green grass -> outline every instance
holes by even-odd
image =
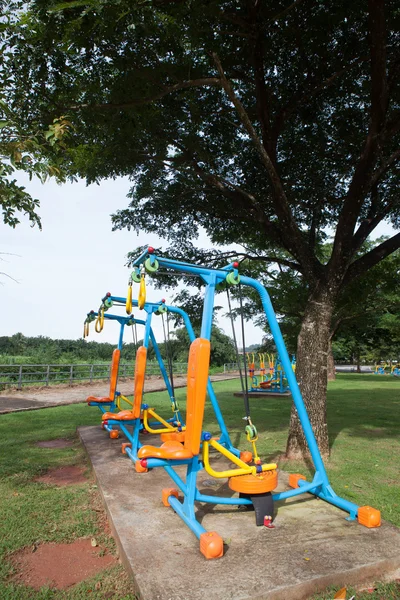
[[[104,598],[104,593],[119,590],[113,598],[132,598],[131,586],[121,566],[117,566],[64,592],[43,589],[38,592],[20,585],[7,583],[14,570],[7,558],[15,551],[27,546],[49,542],[71,542],[78,538],[95,536],[100,545],[114,553],[114,541],[102,532],[99,516],[101,505],[98,492],[90,474],[84,451],[77,439],[76,426],[96,424],[100,421],[97,411],[91,410],[85,405],[75,405],[27,412],[2,415],[0,419],[0,538],[0,600],[25,600],[60,599],[76,600],[83,598]],[[88,483],[60,488],[34,482],[34,478],[50,469],[64,465],[87,465],[89,479]],[[75,440],[73,447],[62,449],[37,448],[35,442],[60,437]]]
[[[400,584],[396,582],[390,583],[379,583],[369,588],[359,591],[357,591],[351,587],[347,588],[347,599],[350,599],[354,595],[356,600],[399,600],[400,596]],[[333,600],[335,592],[340,588],[332,587],[327,589],[324,593],[313,595],[310,600]]]
[[[65,592],[48,590],[34,591],[6,582],[13,569],[7,559],[12,552],[35,543],[72,541],[78,537],[95,535],[104,545],[112,550],[112,540],[101,534],[98,521],[98,492],[92,481],[78,486],[60,488],[34,483],[33,479],[50,468],[64,465],[85,464],[85,456],[74,431],[78,425],[99,424],[99,412],[84,405],[75,405],[28,412],[2,415],[0,419],[0,550],[0,600],[25,599],[39,600],[56,599],[104,598],[107,591],[114,591],[114,598],[132,598],[132,592],[121,567],[115,567]],[[335,382],[330,384],[328,395],[328,420],[332,451],[326,466],[332,485],[338,494],[360,505],[369,504],[381,510],[384,519],[400,526],[398,467],[400,460],[400,380],[391,377],[357,374],[340,374]],[[288,398],[250,399],[253,419],[260,433],[259,451],[264,459],[277,460],[281,469],[310,475],[308,463],[284,461],[281,457],[285,450],[291,402]],[[218,399],[234,444],[247,449],[242,418],[244,412],[242,399],[233,397],[233,391],[239,390],[238,379],[214,384]],[[379,585],[374,593],[356,593],[357,600],[378,600],[400,598],[400,592],[396,583]],[[35,447],[35,442],[59,437],[70,438],[76,441],[73,447],[64,449],[48,449]],[[166,415],[167,393],[160,392],[146,395],[146,401]],[[213,413],[208,404],[205,414],[204,428],[217,434]],[[185,407],[185,389],[177,389],[176,395],[183,411]],[[315,596],[315,600],[332,599],[333,591]]]

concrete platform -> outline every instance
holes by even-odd
[[[98,427],[81,427],[78,431],[93,466],[99,488],[102,494],[123,563],[132,577],[138,597],[143,600],[262,600],[304,600],[330,585],[355,585],[392,576],[400,566],[400,530],[385,522],[379,529],[368,529],[355,522],[345,521],[346,513],[307,494],[277,504],[276,529],[255,526],[253,513],[240,511],[235,507],[200,505],[197,514],[204,527],[219,532],[226,544],[224,558],[208,561],[200,554],[198,540],[171,509],[163,506],[161,500],[161,488],[174,486],[162,468],[143,474],[137,474],[129,458],[121,454],[121,440],[112,440]],[[204,472],[200,477],[202,491],[207,494],[230,493],[224,480],[216,481]],[[286,489],[287,475],[280,473],[280,489]]]

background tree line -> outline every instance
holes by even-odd
[[[28,337],[19,332],[11,336],[0,336],[0,362],[7,364],[13,362],[20,364],[41,364],[60,363],[69,364],[83,362],[111,361],[111,355],[117,345],[110,343],[93,341],[61,339],[54,339],[44,336]],[[212,334],[211,367],[221,367],[225,363],[231,363],[236,361],[235,351],[232,339],[215,325]],[[164,361],[169,355],[174,362],[187,363],[190,342],[186,330],[182,328],[174,330],[169,341],[157,343]],[[144,340],[139,340],[137,345],[131,341],[124,344],[121,358],[125,362],[134,361],[137,348]],[[150,345],[148,356],[149,360],[155,360],[154,348]],[[130,333],[126,330],[126,339]]]

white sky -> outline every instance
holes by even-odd
[[[41,202],[39,213],[42,219],[43,231],[31,227],[26,219],[14,229],[0,223],[1,242],[0,252],[13,253],[19,256],[1,256],[5,260],[0,265],[0,270],[12,276],[18,283],[1,275],[2,320],[0,326],[0,336],[11,335],[20,332],[27,336],[43,335],[53,338],[76,339],[82,336],[84,319],[88,310],[97,309],[104,294],[109,291],[114,295],[125,296],[130,269],[124,266],[126,254],[138,246],[147,244],[166,247],[167,243],[154,234],[137,234],[125,230],[112,232],[110,215],[120,208],[125,208],[129,201],[126,197],[130,187],[128,179],[109,180],[97,185],[86,186],[83,182],[59,186],[52,180],[43,185],[20,175],[19,180],[35,198],[39,198]],[[96,334],[92,323],[90,340],[117,343],[119,328],[118,323],[106,322],[103,333]],[[262,331],[247,322],[246,327],[246,345],[262,342]],[[147,297],[148,301],[157,301],[164,296],[169,302],[174,294],[152,289],[148,284]],[[231,336],[231,327],[229,319],[218,317],[219,325]],[[392,234],[393,229],[384,223],[376,231],[376,236]],[[155,318],[154,327],[157,339],[162,340],[162,323]],[[204,235],[197,241],[200,247],[210,247],[210,243]],[[131,334],[128,330],[125,336],[126,343],[132,341]],[[216,302],[217,306],[224,303],[220,295]],[[238,323],[236,332],[240,340]],[[137,310],[133,314],[140,316]]]
[[[43,335],[53,338],[76,339],[82,336],[84,318],[89,310],[97,309],[104,294],[109,291],[116,296],[126,296],[128,276],[132,270],[124,266],[127,253],[140,245],[168,246],[167,242],[153,234],[137,234],[126,230],[112,232],[110,215],[118,209],[127,207],[129,201],[126,197],[131,184],[127,179],[107,180],[98,185],[86,186],[83,181],[73,184],[58,185],[52,180],[43,185],[38,181],[30,181],[22,175],[19,179],[33,197],[38,198],[41,203],[39,211],[43,229],[31,228],[28,219],[21,218],[21,224],[14,229],[0,223],[0,252],[13,253],[19,256],[3,255],[0,270],[12,276],[18,283],[1,275],[2,320],[0,326],[0,336],[11,335],[20,332],[27,336]],[[96,334],[92,323],[89,340],[117,343],[120,325],[107,321],[102,334]],[[175,293],[152,289],[148,279],[147,301],[157,301],[165,297],[168,303]],[[246,325],[246,345],[262,341],[262,332],[250,323]],[[154,329],[157,339],[163,340],[161,320],[154,319]],[[231,327],[229,319],[220,317],[219,325],[231,336]],[[205,235],[199,239],[199,247],[211,247]],[[126,331],[124,340],[129,343],[132,339],[131,332]],[[222,305],[223,301],[219,295],[215,304]],[[123,308],[109,311],[124,314]],[[138,285],[134,285],[134,294],[138,292]],[[135,316],[140,317],[140,311],[135,310]]]

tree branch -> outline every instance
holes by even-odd
[[[239,252],[235,252],[226,252],[219,254],[219,257],[227,258],[236,258],[241,257],[245,260],[258,261],[272,263],[276,263],[287,267],[295,270],[302,273],[302,268],[300,264],[294,262],[283,258],[271,255],[272,256],[259,255],[261,256],[253,256],[247,253]]]
[[[263,48],[264,36],[262,31],[257,31],[253,52],[254,74],[256,98],[256,107],[261,129],[263,143],[275,167],[277,162],[276,157],[276,136],[272,143],[271,130],[271,125],[270,108],[272,99],[270,91],[266,85],[264,73],[264,52]]]
[[[221,87],[221,80],[218,78],[207,77],[209,78],[203,78],[185,81],[166,87],[161,91],[153,96],[122,103],[106,103],[93,105],[91,104],[83,104],[70,107],[71,109],[86,108],[90,107],[95,110],[107,109],[108,110],[121,110],[128,109],[145,104],[151,103],[161,99],[167,95],[183,89],[208,86],[213,87]]]
[[[386,29],[384,9],[385,0],[368,0],[369,12],[371,71],[371,90],[370,121],[369,128],[364,147],[350,183],[347,195],[338,221],[332,254],[329,267],[335,272],[340,267],[344,268],[352,258],[353,234],[362,204],[368,191],[372,171],[380,150],[380,135],[384,127],[388,104],[388,96],[386,66]]]
[[[364,273],[377,264],[382,260],[400,248],[400,232],[390,239],[386,240],[381,244],[377,246],[360,258],[351,264],[344,279],[343,284],[346,285]]]
[[[236,95],[231,84],[226,77],[219,58],[216,53],[212,53],[212,56],[219,72],[223,87],[227,95],[233,104],[242,122],[259,155],[260,159],[268,174],[272,185],[273,192],[272,197],[276,213],[281,225],[281,233],[285,246],[289,251],[302,265],[305,274],[310,281],[315,282],[317,269],[320,264],[309,250],[293,217],[281,180],[273,163],[268,153],[261,142],[254,128],[244,107]]]

